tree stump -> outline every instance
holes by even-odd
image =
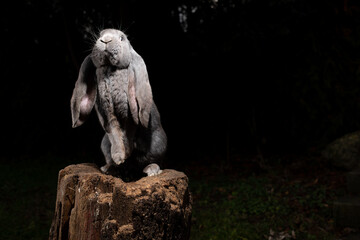
[[[165,170],[159,175],[152,177],[146,177],[134,182],[125,183],[119,178],[104,174],[93,164],[79,164],[69,166],[59,171],[56,206],[54,218],[50,230],[49,240],[62,240],[66,239],[75,240],[88,240],[103,239],[107,240],[124,239],[189,239],[191,214],[191,198],[188,186],[188,178],[184,173],[173,170]]]

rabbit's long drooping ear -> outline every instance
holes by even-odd
[[[131,49],[131,53],[132,57],[131,62],[129,69],[130,72],[129,77],[129,103],[132,116],[136,124],[140,120],[142,125],[147,128],[149,123],[150,113],[153,102],[152,92],[145,63],[141,57],[141,56],[136,53],[135,50]]]
[[[71,106],[72,120],[73,128],[77,127],[83,124],[89,115],[95,103],[97,88],[96,73],[96,69],[89,54],[84,60],[79,71],[78,79],[77,79],[71,100]]]

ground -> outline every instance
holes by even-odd
[[[355,233],[360,229],[343,228],[337,226],[332,214],[333,200],[345,193],[345,172],[331,167],[319,156],[309,156],[287,155],[266,157],[246,156],[235,155],[228,161],[223,160],[219,157],[208,157],[198,161],[189,162],[182,170],[188,175],[193,199],[193,211],[191,239],[291,239],[344,239],[347,235]],[[82,162],[94,162],[87,157],[80,157],[68,158],[49,154],[45,156],[38,157],[30,156],[13,159],[1,159],[0,214],[0,239],[47,239],[49,230],[55,207],[57,176],[59,170],[70,164]]]
[[[303,157],[287,155],[266,160],[261,160],[256,157],[238,157],[229,169],[225,169],[221,175],[214,164],[213,171],[200,170],[195,166],[193,170],[189,170],[192,181],[192,191],[194,198],[194,207],[192,235],[192,239],[334,239],[338,239],[357,230],[355,229],[337,227],[332,214],[333,200],[345,193],[345,172],[332,168],[319,157]]]

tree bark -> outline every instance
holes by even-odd
[[[152,177],[145,177],[135,182],[125,183],[119,178],[103,174],[94,164],[81,164],[69,166],[59,172],[57,196],[54,218],[51,226],[49,240],[62,240],[66,239],[75,240],[88,240],[103,239],[107,240],[122,239],[189,239],[191,215],[191,197],[188,187],[188,178],[184,173],[173,170],[165,170],[159,175]]]

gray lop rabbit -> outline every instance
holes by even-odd
[[[89,115],[94,105],[101,125],[106,132],[101,143],[101,148],[107,163],[100,169],[105,173],[114,165],[124,165],[128,162],[129,167],[137,171],[141,170],[149,176],[157,175],[161,172],[159,164],[164,156],[167,144],[167,137],[162,127],[158,110],[153,100],[151,88],[145,63],[140,55],[135,51],[124,33],[114,29],[104,29],[100,34],[90,54],[84,60],[80,69],[71,100],[72,123],[74,128],[83,124]]]

